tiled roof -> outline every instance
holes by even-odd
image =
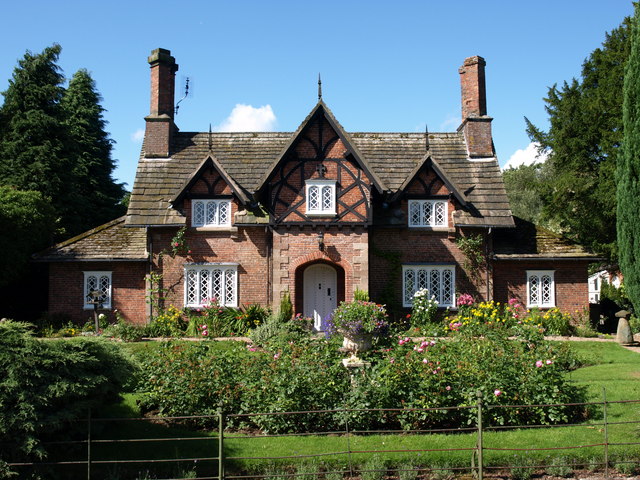
[[[54,246],[34,256],[34,260],[46,262],[57,261],[143,261],[148,259],[146,247],[146,232],[144,227],[124,227],[125,217],[121,217]]]
[[[173,153],[169,159],[140,159],[126,220],[127,225],[184,225],[185,217],[170,206],[171,199],[176,197],[189,177],[208,155],[214,157],[237,184],[250,196],[260,188],[260,182],[291,141],[293,133],[288,132],[222,133],[197,133],[179,132],[174,136]],[[469,160],[463,133],[429,133],[429,151],[427,151],[424,133],[349,133],[350,139],[373,171],[384,183],[386,188],[394,194],[429,154],[447,177],[460,189],[468,207],[468,211],[459,211],[456,218],[456,226],[514,226],[497,159]]]
[[[517,260],[546,258],[559,260],[564,259],[587,259],[593,261],[599,259],[596,255],[589,252],[579,245],[559,235],[520,218],[514,217],[516,229],[497,229],[494,238],[494,249],[495,257],[500,260]]]

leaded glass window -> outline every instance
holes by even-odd
[[[446,227],[448,224],[447,216],[448,210],[448,204],[446,200],[409,200],[408,205],[409,227]]]
[[[198,307],[207,306],[214,298],[222,306],[237,306],[238,291],[237,278],[237,265],[233,264],[206,264],[202,265],[189,265],[185,266],[185,307]]]
[[[112,272],[108,271],[86,271],[84,274],[84,309],[94,309],[93,298],[91,293],[96,291],[100,293],[99,300],[100,301],[99,308],[111,309],[112,299]]]
[[[555,307],[555,294],[554,271],[527,271],[527,306],[529,307],[548,308]]]
[[[311,215],[315,214],[326,215],[336,213],[335,208],[336,184],[335,180],[310,180],[306,182],[306,213]]]
[[[227,199],[217,199],[213,200],[192,200],[192,226],[196,227],[211,226],[231,226],[231,200]]]
[[[434,295],[440,307],[453,307],[455,296],[455,267],[452,265],[405,265],[403,268],[403,304],[407,307],[411,307],[415,292],[424,288],[429,289],[430,295]]]

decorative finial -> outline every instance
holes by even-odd
[[[318,101],[322,100],[322,85],[320,73],[318,75]]]
[[[425,124],[425,134],[426,150],[429,150],[430,145],[429,144],[429,135],[428,126],[429,125]]]
[[[208,147],[209,151],[212,151],[212,131],[211,124],[209,124],[208,142]]]

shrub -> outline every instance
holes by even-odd
[[[411,316],[410,318],[412,327],[423,327],[433,322],[435,319],[438,307],[438,303],[434,295],[429,296],[429,292],[425,287],[415,292],[413,298]]]
[[[234,342],[228,349],[221,351],[205,341],[187,345],[169,342],[146,356],[143,361],[144,378],[142,407],[146,409],[158,409],[163,415],[213,415],[221,404],[225,412],[242,413],[294,411],[299,410],[328,409],[341,404],[342,396],[349,388],[349,377],[342,364],[335,344],[319,341],[312,346],[309,340],[291,343],[287,343],[276,348],[262,349]],[[249,426],[271,432],[291,432],[324,428],[332,424],[332,419],[320,414],[286,416],[261,416],[229,419],[236,426]]]
[[[561,477],[567,477],[572,476],[573,472],[573,468],[569,463],[570,461],[568,457],[561,456],[563,457],[554,457],[549,465],[545,469],[548,475],[552,476]]]
[[[298,322],[290,321],[282,322],[279,317],[270,317],[267,321],[250,332],[250,337],[253,343],[258,345],[265,346],[274,343],[285,343],[299,340],[307,335],[308,331],[304,330],[302,326],[302,322]]]
[[[131,323],[120,317],[117,323],[108,326],[103,332],[103,336],[120,339],[126,342],[134,342],[139,341],[146,335],[146,326],[139,326]]]
[[[293,316],[293,307],[291,301],[289,292],[285,291],[281,299],[278,314],[278,320],[282,322],[290,320]]]
[[[556,335],[567,336],[572,334],[574,330],[571,324],[572,319],[570,315],[561,311],[559,308],[553,308],[543,311],[536,309],[531,310],[530,316],[533,322],[536,323],[541,324],[547,335]]]
[[[171,305],[167,309],[160,312],[151,322],[147,327],[147,335],[151,337],[178,337],[184,335],[186,327],[186,322],[183,316],[183,312],[175,306]]]
[[[241,335],[246,335],[250,329],[255,328],[265,322],[271,311],[257,304],[252,304],[241,309],[230,307],[222,307],[216,298],[212,298],[208,302],[206,306],[193,310],[187,312],[189,323],[186,330],[188,335],[195,336],[200,336],[212,338],[219,337],[227,337]]]
[[[487,411],[486,425],[565,423],[584,418],[588,413],[582,406],[555,406],[531,409],[500,408],[508,405],[580,403],[585,400],[585,390],[568,382],[564,373],[577,363],[567,347],[544,341],[536,327],[522,328],[522,336],[515,340],[508,339],[510,331],[497,329],[480,338],[464,331],[454,332],[450,340],[431,340],[416,344],[403,337],[390,349],[363,353],[363,359],[371,363],[364,376],[352,384],[336,344],[320,339],[299,338],[286,341],[275,333],[276,341],[268,340],[249,346],[234,344],[222,353],[203,341],[195,345],[168,343],[145,359],[144,405],[170,415],[198,415],[214,413],[221,401],[226,412],[241,413],[275,412],[342,409],[339,412],[233,418],[234,425],[281,433],[341,429],[348,418],[350,429],[392,429],[453,428],[475,423],[474,410],[411,410],[476,404],[476,392],[481,391],[485,403],[493,407]],[[394,408],[405,407],[399,414],[386,411],[363,411],[370,408]],[[276,333],[282,324],[274,322]],[[272,324],[268,321],[261,330]],[[355,409],[345,413],[344,408]]]
[[[121,351],[117,346],[98,338],[87,338],[41,341],[32,337],[27,324],[0,320],[0,398],[0,443],[8,445],[0,451],[0,460],[39,459],[47,455],[42,442],[63,431],[69,433],[69,422],[79,418],[86,418],[88,409],[95,408],[114,400],[123,389],[131,388],[135,380],[136,366]]]
[[[354,301],[358,301],[369,302],[370,298],[368,292],[364,290],[356,289],[355,288],[354,295]]]

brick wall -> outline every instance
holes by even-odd
[[[159,255],[160,250],[170,251],[170,242],[178,229],[157,229],[152,232],[154,270],[163,274],[161,287],[167,289],[166,305],[172,304],[181,309],[184,305],[184,268],[187,263],[238,263],[238,305],[256,304],[268,305],[270,292],[267,255],[267,247],[269,243],[268,233],[263,226],[247,228],[234,228],[200,231],[188,227],[185,239],[192,253],[174,258],[167,254]]]
[[[112,303],[111,310],[100,311],[107,314],[110,322],[115,321],[114,309],[118,310],[125,319],[133,323],[142,324],[146,322],[145,307],[145,286],[146,262],[55,262],[50,264],[49,301],[49,314],[67,314],[74,323],[83,324],[89,319],[93,317],[93,310],[84,310],[84,271],[112,271]]]
[[[302,279],[305,268],[315,263],[325,263],[338,267],[338,303],[343,300],[352,301],[354,289],[368,290],[369,276],[369,256],[368,231],[363,227],[341,227],[335,226],[324,229],[324,251],[319,250],[318,239],[319,230],[306,225],[306,227],[280,227],[273,232],[273,280],[274,304],[278,302],[284,292],[288,290],[294,303],[294,311],[303,312]]]
[[[479,278],[472,279],[469,273],[464,270],[463,265],[465,257],[456,244],[454,236],[442,231],[430,231],[426,229],[392,228],[377,228],[371,233],[370,264],[370,294],[372,299],[379,301],[390,283],[393,289],[395,302],[402,306],[402,269],[393,274],[393,261],[389,259],[389,253],[396,254],[400,265],[412,263],[417,264],[455,264],[456,294],[469,293],[477,299],[487,299],[485,269],[480,272]]]
[[[554,270],[555,296],[556,306],[565,312],[573,314],[576,310],[580,311],[584,308],[588,308],[588,284],[587,261],[556,261],[538,262],[516,261],[496,261],[494,268],[495,301],[506,302],[510,298],[516,298],[526,305],[527,301],[527,283],[526,274],[527,270]]]

